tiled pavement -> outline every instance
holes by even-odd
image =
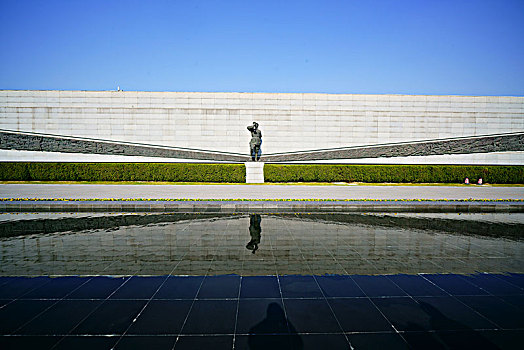
[[[157,349],[196,349],[208,347],[215,349],[255,349],[264,348],[315,349],[319,347],[367,349],[374,348],[402,349],[410,347],[441,348],[518,348],[524,335],[524,274],[491,274],[457,275],[426,274],[408,275],[399,274],[386,276],[346,275],[222,276],[90,277],[31,278],[15,277],[0,277],[0,348],[5,349],[26,348],[85,349],[140,349],[146,346]]]

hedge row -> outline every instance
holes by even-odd
[[[5,181],[155,181],[182,182],[226,182],[241,183],[245,182],[245,168],[243,164],[166,163],[72,163],[0,162],[0,180]],[[399,183],[462,183],[467,176],[473,184],[480,176],[485,183],[514,184],[524,184],[524,166],[463,166],[441,165],[329,165],[323,164],[293,165],[266,164],[264,168],[265,182],[357,182],[380,183],[384,182]]]
[[[181,182],[245,182],[245,168],[243,164],[211,164],[189,163],[75,163],[1,162],[0,167],[0,180],[27,181],[158,181]]]
[[[398,183],[462,183],[467,176],[473,184],[478,178],[482,178],[485,183],[512,184],[524,184],[524,166],[464,166],[442,165],[288,165],[266,164],[264,170],[266,182],[350,182],[381,183],[385,182]]]

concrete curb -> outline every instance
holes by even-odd
[[[19,212],[117,212],[125,213],[148,212],[180,213],[185,212],[228,213],[246,213],[261,212],[265,213],[314,212],[439,212],[462,213],[524,213],[524,203],[515,201],[494,202],[470,201],[466,202],[446,201],[404,201],[400,202],[388,201],[80,201],[0,201],[0,213]]]

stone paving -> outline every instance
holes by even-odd
[[[58,184],[0,184],[0,198],[70,198],[81,199],[104,198],[160,198],[179,199],[183,198],[196,199],[339,199],[353,199],[357,200],[372,199],[515,199],[524,199],[524,187],[461,186],[399,186],[335,185],[327,186],[305,185],[142,185],[108,185],[74,184],[70,185]]]

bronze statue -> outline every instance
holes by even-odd
[[[261,156],[262,132],[258,129],[258,123],[254,122],[252,126],[248,126],[247,128],[251,133],[252,139],[251,137],[250,144],[250,152],[252,160],[253,161],[259,161]]]

